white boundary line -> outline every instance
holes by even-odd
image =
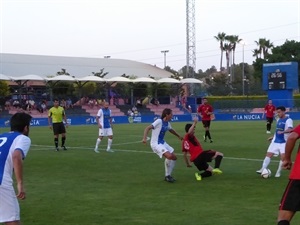
[[[155,154],[151,149],[149,145],[145,146],[144,147],[141,141],[137,141],[139,142],[131,142],[120,144],[119,145],[129,144],[134,143],[140,143],[143,148],[148,147],[148,151],[138,150],[122,149],[118,149],[114,148],[112,149],[116,152],[122,152],[135,153],[154,154]],[[246,158],[228,157],[224,157],[224,159],[236,160],[247,161],[252,161],[261,162],[264,160],[262,159],[254,159]],[[54,151],[54,146],[40,145],[30,145],[33,147],[41,148],[41,147],[45,149],[40,149],[38,150],[36,149],[32,151],[42,151],[50,149]],[[78,147],[69,147],[70,149],[83,150],[94,150],[94,147],[80,146]],[[102,150],[101,148],[98,150],[105,152],[105,151],[104,147]],[[279,160],[272,160],[272,162],[279,162]],[[181,153],[176,153],[176,155],[184,155]]]

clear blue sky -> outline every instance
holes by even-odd
[[[0,0],[0,53],[11,53],[104,58],[105,55],[114,58],[135,60],[163,67],[165,62],[161,50],[170,50],[167,54],[167,65],[176,70],[182,68],[186,63],[186,0],[181,0]],[[197,63],[196,70],[200,69],[205,70],[213,65],[219,68],[220,53],[219,44],[214,38],[219,32],[224,32],[229,35],[237,35],[247,43],[244,49],[245,62],[253,64],[252,50],[257,47],[254,42],[261,38],[269,39],[276,46],[281,45],[287,40],[293,40],[300,41],[300,0],[196,0],[196,43]],[[242,45],[236,48],[236,63],[242,62]]]

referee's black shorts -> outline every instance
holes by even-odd
[[[279,210],[285,210],[294,212],[299,211],[300,211],[300,180],[289,180],[289,182],[286,187],[285,192],[284,192],[279,206]]]
[[[206,170],[209,166],[208,162],[211,162],[212,160],[212,159],[216,153],[216,151],[212,150],[205,150],[207,151],[203,151],[193,162],[194,164],[198,169],[199,171],[204,170]]]
[[[64,125],[63,122],[59,122],[61,123],[53,123],[53,131],[54,135],[56,135],[66,133],[66,130]]]

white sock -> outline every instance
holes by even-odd
[[[277,171],[277,173],[280,173],[282,169],[282,167],[283,161],[281,160],[280,159]]]
[[[176,160],[173,160],[165,159],[165,176],[167,176],[171,175],[176,163]]]
[[[271,158],[266,156],[263,162],[262,169],[263,169],[267,168],[270,163],[271,159]]]
[[[94,147],[98,148],[99,144],[101,143],[101,139],[99,137],[96,142],[96,146]]]
[[[107,149],[110,149],[112,144],[113,139],[112,141],[112,139],[108,139],[108,142]]]
[[[170,174],[170,166],[171,162],[170,161],[172,160],[168,160],[166,157],[164,164],[165,164],[165,176],[169,176]]]
[[[176,163],[176,160],[170,160],[170,169],[169,167],[170,171],[170,175],[171,175]]]

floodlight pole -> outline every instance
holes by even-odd
[[[160,52],[164,54],[164,68],[166,68],[166,53],[170,52],[168,51],[170,50],[163,50]]]
[[[245,93],[245,83],[244,85],[245,80],[245,76],[244,63],[245,65],[244,58],[244,49],[245,43],[243,43],[243,53],[242,58],[243,62],[242,67],[242,94],[244,97]]]

